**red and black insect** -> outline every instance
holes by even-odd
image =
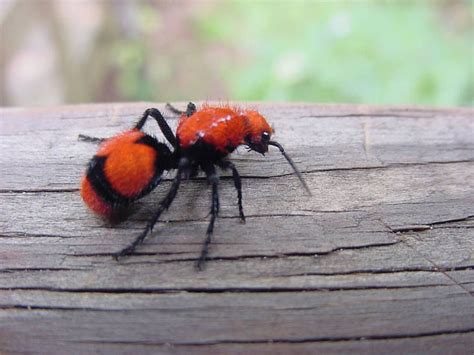
[[[271,139],[272,129],[264,117],[256,110],[246,110],[228,106],[214,106],[204,105],[198,111],[194,103],[189,103],[185,112],[179,110],[168,104],[168,109],[181,116],[175,136],[160,111],[154,108],[147,109],[132,129],[106,139],[79,135],[81,140],[100,143],[98,151],[89,163],[81,184],[81,196],[89,208],[99,215],[111,217],[134,201],[151,192],[160,182],[164,171],[177,170],[170,189],[164,199],[160,202],[156,211],[144,230],[131,244],[114,255],[117,258],[131,254],[150,232],[161,215],[172,203],[177,193],[182,179],[195,177],[202,169],[212,187],[212,198],[210,216],[206,239],[196,266],[201,269],[207,257],[215,222],[219,212],[218,175],[216,167],[225,170],[231,170],[235,187],[237,191],[240,220],[245,221],[242,203],[241,180],[235,165],[226,158],[239,146],[244,144],[250,149],[265,155],[269,146],[277,147],[292,167],[306,190],[310,192],[301,174],[280,144]],[[141,131],[149,117],[155,119],[164,136],[171,146],[172,150],[164,143],[158,142],[156,138]]]

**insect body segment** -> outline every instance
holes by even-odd
[[[173,202],[183,178],[196,176],[199,171],[203,171],[212,187],[210,218],[205,240],[197,266],[201,270],[207,257],[215,222],[219,212],[218,175],[215,167],[231,171],[237,194],[240,220],[245,221],[242,203],[241,178],[235,165],[226,158],[240,145],[246,145],[250,149],[263,154],[267,152],[269,146],[277,147],[292,167],[305,188],[309,190],[300,173],[281,145],[271,139],[272,129],[264,117],[256,110],[244,110],[228,106],[203,106],[199,111],[193,103],[189,103],[186,111],[181,111],[168,104],[168,108],[181,116],[175,135],[160,112],[153,108],[146,110],[133,129],[108,139],[80,136],[82,140],[93,142],[102,142],[97,153],[91,160],[81,184],[81,194],[85,202],[95,213],[105,216],[111,216],[118,210],[152,191],[158,185],[165,170],[177,169],[177,173],[166,196],[158,205],[156,211],[141,234],[127,247],[115,254],[116,258],[131,254],[151,231],[161,215]],[[173,151],[167,146],[141,130],[150,117],[155,119],[162,133],[172,147]]]
[[[249,129],[248,133],[246,137],[246,143],[249,147],[251,149],[263,154],[268,151],[268,146],[270,138],[273,133],[272,129],[264,117],[258,112],[254,110],[246,110],[245,113],[249,123]]]
[[[240,112],[230,108],[208,107],[200,110],[193,114],[189,117],[183,116],[180,121],[177,130],[180,148],[187,149],[198,143],[205,143],[212,147],[217,151],[225,155],[232,152],[239,145],[243,143],[243,138],[248,130],[248,123],[246,118]]]
[[[251,149],[261,153],[268,151],[268,142],[272,133],[272,129],[263,116],[255,110],[241,110],[237,108],[227,107],[216,107],[206,106],[189,116],[183,114],[177,129],[177,136],[179,140],[181,148],[187,149],[198,143],[205,143],[211,146],[216,150],[226,155],[234,151],[237,146],[247,144]]]
[[[133,129],[120,134],[103,142],[95,156],[91,160],[81,185],[81,195],[88,206],[96,213],[107,216],[112,215],[114,211],[126,206],[130,203],[152,190],[158,183],[164,170],[170,168],[170,161],[171,151],[165,144],[157,142],[156,139],[136,129]]]

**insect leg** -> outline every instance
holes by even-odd
[[[172,130],[159,110],[155,108],[148,108],[143,114],[139,121],[136,123],[135,128],[141,130],[149,117],[153,117],[156,121],[160,129],[165,137],[172,146],[175,147],[177,146],[177,141],[175,136]]]
[[[245,223],[245,216],[243,211],[242,198],[242,190],[241,179],[239,174],[235,166],[232,162],[225,160],[220,162],[219,161],[219,166],[224,169],[231,169],[232,171],[233,179],[235,187],[237,191],[238,201],[239,215],[242,223]]]
[[[218,186],[219,178],[216,172],[215,167],[211,164],[207,164],[202,166],[207,176],[208,180],[212,186],[212,195],[211,212],[210,210],[211,218],[207,230],[206,234],[206,238],[201,251],[201,254],[196,264],[196,268],[199,270],[202,270],[207,257],[212,236],[215,222],[219,212],[219,205]]]
[[[178,164],[178,168],[176,176],[173,181],[170,189],[168,193],[160,203],[157,210],[150,221],[148,222],[146,227],[142,233],[128,246],[120,251],[114,254],[114,258],[118,260],[118,258],[128,255],[132,254],[139,244],[141,244],[145,238],[152,230],[157,221],[163,212],[168,209],[177,194],[178,190],[184,171],[188,169],[189,162],[187,158],[181,158]]]

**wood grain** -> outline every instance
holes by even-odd
[[[138,103],[0,110],[0,353],[200,353],[369,353],[472,353],[474,338],[474,110],[467,108],[440,109],[427,107],[285,104],[248,104],[264,113],[276,129],[275,138],[283,145],[301,169],[314,196],[308,197],[277,150],[264,157],[240,150],[232,156],[243,178],[243,193],[247,224],[240,224],[232,179],[224,174],[220,183],[221,209],[206,269],[199,273],[192,267],[204,240],[210,201],[210,189],[202,177],[184,182],[173,205],[134,256],[116,263],[110,256],[129,243],[142,228],[169,187],[172,173],[155,191],[136,204],[129,219],[115,226],[99,219],[84,208],[77,189],[85,166],[97,147],[76,140],[79,133],[107,137],[131,126],[145,108],[153,106],[165,111],[162,104]],[[158,133],[151,123],[146,130]],[[169,114],[172,126],[178,121]]]

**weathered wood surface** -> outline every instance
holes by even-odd
[[[314,196],[308,197],[278,151],[263,157],[243,150],[232,157],[243,177],[244,207],[248,218],[246,226],[238,223],[236,195],[231,178],[221,178],[221,214],[205,271],[197,273],[193,266],[205,235],[210,198],[205,179],[186,180],[165,219],[134,256],[116,263],[110,255],[125,246],[140,230],[169,185],[169,179],[138,204],[130,220],[113,227],[86,211],[78,193],[78,184],[85,165],[97,147],[76,140],[79,133],[106,137],[130,126],[146,107],[163,105],[138,103],[77,106],[48,109],[2,109],[0,121],[0,233],[0,352],[69,353],[103,352],[118,353],[301,353],[326,352],[473,353],[474,337],[474,110],[340,105],[285,105],[255,104],[276,127],[276,136],[301,168]]]

